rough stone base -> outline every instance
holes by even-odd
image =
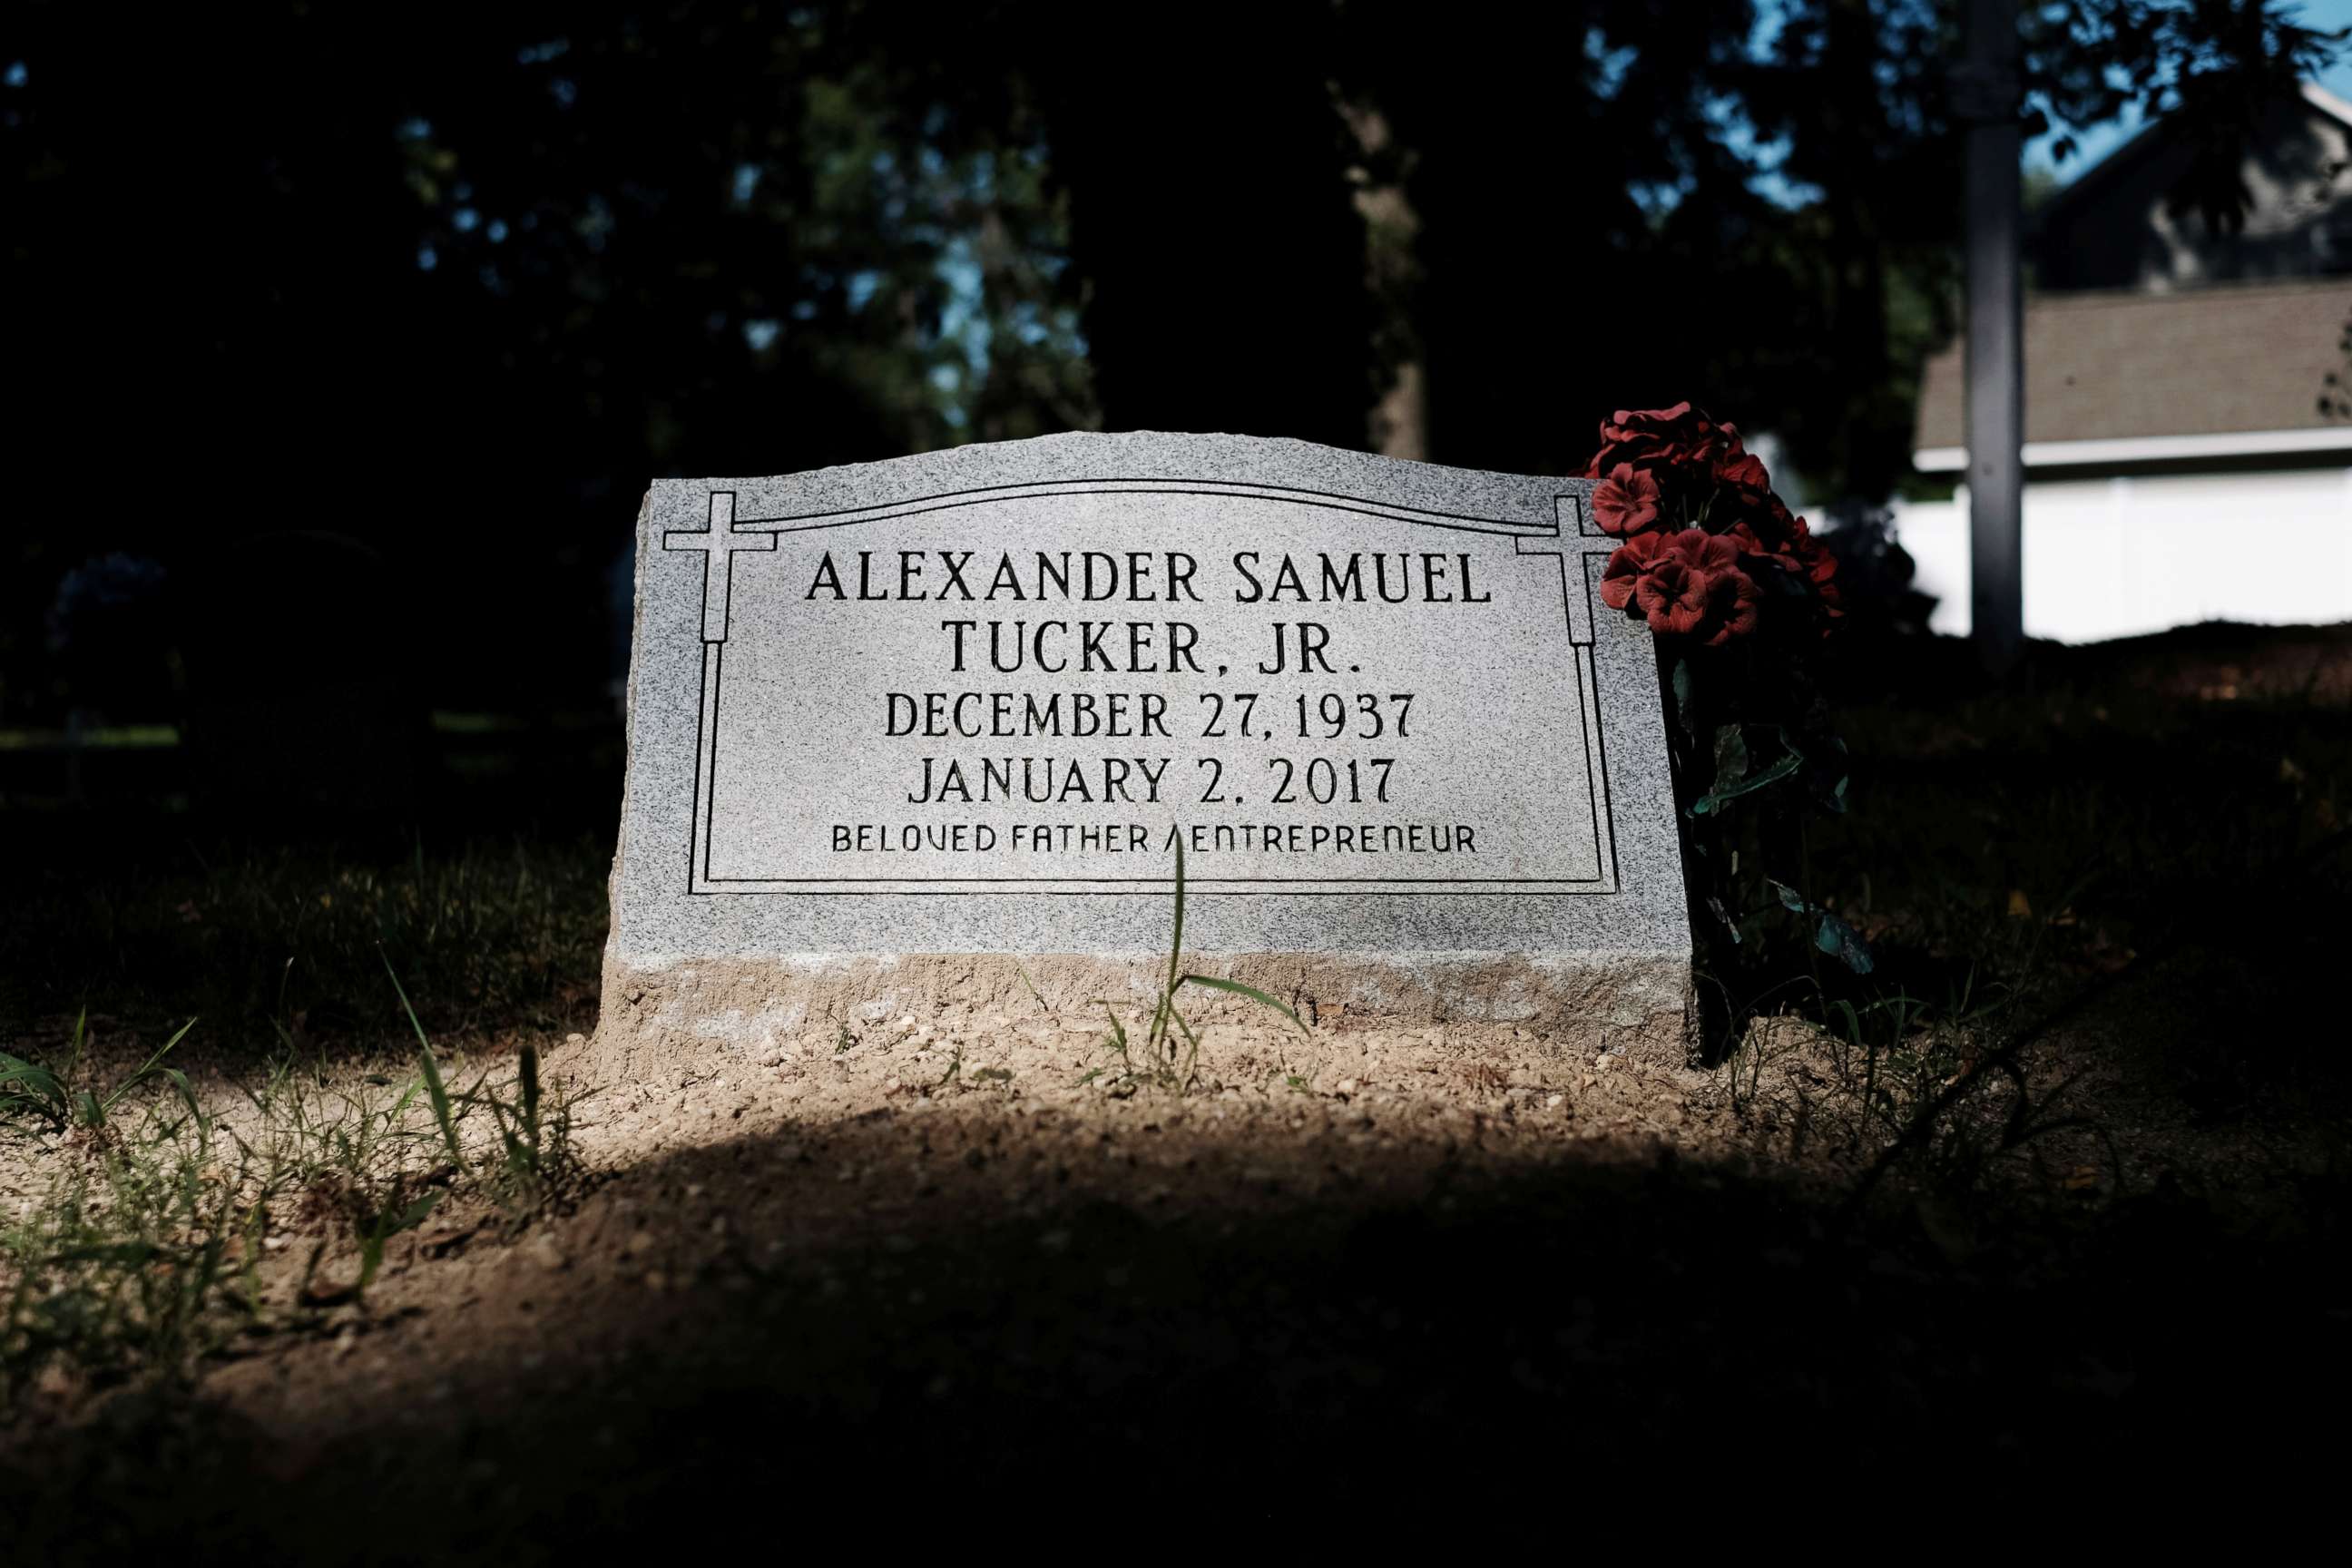
[[[837,954],[644,963],[607,952],[597,1045],[602,1054],[651,1067],[661,1058],[719,1049],[755,1055],[834,1040],[840,1034],[909,1016],[946,1030],[1100,1026],[1107,999],[1130,1025],[1148,1013],[1167,970],[1167,955]],[[1248,984],[1289,1005],[1317,1032],[1458,1026],[1479,1033],[1503,1026],[1529,1039],[1556,1038],[1560,1049],[1627,1056],[1649,1067],[1682,1068],[1693,1054],[1695,1014],[1689,962],[1637,954],[1549,961],[1523,955],[1442,953],[1419,955],[1291,954],[1187,955],[1185,970]],[[1277,1016],[1245,998],[1195,985],[1181,992],[1183,1012],[1196,1025],[1279,1023]]]

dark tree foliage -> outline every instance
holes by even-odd
[[[93,700],[58,588],[110,551],[134,563],[72,580],[140,584],[158,560],[187,622],[267,626],[282,585],[248,563],[299,555],[255,535],[323,530],[359,548],[375,618],[336,617],[331,573],[301,634],[395,642],[419,686],[451,706],[559,707],[595,689],[610,665],[609,573],[651,475],[769,472],[1081,426],[1223,428],[1361,445],[1373,403],[1404,363],[1426,374],[1429,455],[1450,463],[1560,470],[1579,461],[1609,410],[1695,397],[1753,429],[1776,431],[1813,493],[1882,495],[1905,471],[1916,364],[1950,327],[1959,165],[1944,87],[1958,38],[1953,0],[1569,0],[1553,6],[1309,0],[1113,8],[1053,0],[341,5],[258,3],[121,13],[79,4],[20,4],[0,24],[0,180],[5,180],[14,532],[0,595],[0,718],[18,721]],[[2140,107],[2199,149],[2182,202],[2224,225],[2239,211],[2234,159],[2260,110],[2318,62],[2325,41],[2253,0],[2093,0],[2029,7],[2025,114],[2074,128]],[[1394,211],[1369,224],[1370,190],[1395,193]]]
[[[21,645],[66,571],[101,548],[162,556],[178,584],[190,637],[251,605],[204,570],[230,542],[280,530],[327,530],[370,547],[399,585],[394,616],[355,635],[399,637],[429,688],[467,705],[554,706],[594,697],[608,667],[608,572],[653,474],[768,472],[888,456],[966,437],[1029,435],[1094,419],[1060,217],[1036,119],[1011,94],[979,119],[950,111],[939,61],[906,62],[815,8],[420,5],[395,7],[272,5],[160,13],[133,29],[89,6],[37,6],[13,16],[4,56],[23,68],[8,97],[15,370],[6,395],[31,492],[6,621]],[[12,709],[27,663],[11,654]]]
[[[2034,129],[2086,127],[2133,111],[2156,122],[2158,135],[2189,148],[2187,173],[2169,200],[2175,216],[2196,213],[2212,229],[2230,233],[2242,226],[2250,203],[2241,173],[2266,115],[2332,59],[2345,35],[2309,28],[2297,20],[2298,5],[2266,0],[2085,0],[2076,4],[2026,5],[2028,124]],[[2061,133],[2054,147],[2062,160],[2074,152],[2073,136]]]
[[[1780,439],[1808,492],[1875,500],[1907,470],[1917,367],[1956,326],[1962,143],[1948,98],[1962,7],[1953,0],[1582,0],[1554,6],[1452,5],[1440,30],[1423,7],[1348,5],[1356,52],[1349,83],[1391,117],[1423,223],[1413,325],[1429,369],[1434,456],[1514,469],[1556,468],[1578,460],[1607,412],[1691,398]],[[2291,6],[2244,0],[2083,0],[2021,7],[2027,55],[2018,109],[2030,130],[2079,131],[2136,109],[2200,150],[2180,203],[2224,225],[2243,212],[2239,169],[2261,113],[2326,61],[2333,39],[2294,24]]]
[[[1413,335],[1427,368],[1433,456],[1466,466],[1560,471],[1590,452],[1598,418],[1614,406],[1659,406],[1690,395],[1692,371],[1746,331],[1738,317],[1787,288],[1786,279],[1747,270],[1748,257],[1781,216],[1748,187],[1748,166],[1717,132],[1710,111],[1743,68],[1755,15],[1746,0],[1673,6],[1621,0],[1531,7],[1472,0],[1437,16],[1423,5],[1350,5],[1349,90],[1375,105],[1391,126],[1405,187],[1419,220],[1419,289],[1411,303]]]
[[[1034,14],[1009,69],[1030,75],[1043,93],[1055,186],[1067,195],[1072,267],[1088,286],[1084,324],[1105,419],[1114,428],[1221,429],[1360,446],[1372,392],[1371,315],[1362,283],[1365,241],[1347,178],[1353,153],[1328,86],[1341,21],[1333,9],[1252,0],[1205,0],[1137,16],[1124,8],[1070,4]]]

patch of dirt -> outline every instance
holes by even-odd
[[[0,1431],[0,1507],[26,1562],[105,1560],[159,1551],[310,1561],[544,1561],[768,1552],[814,1521],[893,1542],[929,1525],[972,1538],[1128,1543],[1163,1516],[1211,1512],[1387,1531],[1419,1515],[1459,1531],[1503,1521],[1567,1531],[1604,1517],[1680,1532],[1706,1511],[1931,1529],[1953,1514],[2023,1519],[2054,1495],[2158,1500],[2168,1521],[2260,1496],[2268,1519],[2328,1495],[2334,1455],[2295,1416],[2352,1393],[2346,1074],[2321,1012],[2341,881],[2346,636],[2221,629],[2104,650],[2058,650],[2043,688],[1857,714],[1857,778],[1876,790],[1822,854],[1886,959],[1874,984],[2018,982],[1999,1023],[1864,1060],[1798,1019],[1766,1020],[1721,1068],[1677,1069],[1532,1028],[1212,1026],[1190,1091],[1124,1080],[1095,1023],[927,1011],[742,1054],[710,1046],[625,1061],[585,1038],[525,1031],[467,1037],[476,1070],[528,1039],[578,1100],[582,1175],[523,1215],[454,1201],[393,1242],[367,1299],[235,1343],[186,1387],[52,1383]],[[0,1141],[0,1205],[26,1202],[61,1151]],[[205,1056],[201,1033],[179,1059],[226,1118],[251,1058]],[[1982,1079],[1859,1203],[1909,1111]],[[263,1260],[273,1302],[319,1239],[342,1271],[350,1245],[317,1222]],[[95,1052],[108,1074],[152,1047],[101,1019]],[[1981,1053],[2032,1018],[2049,1020],[2009,1076]],[[372,1070],[401,1083],[414,1062],[394,1051]]]
[[[1082,1032],[952,1037],[901,1019],[843,1049],[690,1060],[656,1083],[581,1084],[587,1180],[517,1232],[486,1211],[448,1213],[397,1241],[376,1289],[320,1331],[242,1345],[188,1394],[81,1398],[12,1432],[0,1467],[39,1493],[111,1500],[61,1534],[31,1515],[23,1548],[46,1563],[178,1545],[317,1559],[541,1561],[625,1550],[750,1550],[773,1539],[779,1506],[877,1521],[906,1509],[982,1521],[1034,1494],[1060,1524],[1162,1496],[1265,1513],[1395,1519],[1599,1481],[1624,1507],[1688,1488],[1690,1472],[1622,1471],[1622,1458],[1734,1445],[1745,1485],[1780,1488],[1834,1456],[1859,1519],[1919,1465],[1954,1475],[1989,1443],[1999,1462],[1965,1483],[1980,1500],[2027,1496],[2056,1465],[2085,1481],[2165,1473],[2186,1422],[2221,1421],[2248,1377],[2340,1378],[2341,1351],[2311,1360],[2321,1321],[2344,1310],[2340,1268],[2214,1218],[2155,1141],[2116,1184],[2087,1190],[2014,1166],[2042,1221],[2026,1228],[1921,1191],[1853,1215],[1839,1201],[1871,1147],[1846,1140],[1842,1069],[1815,1034],[1788,1020],[1763,1028],[1750,1080],[1555,1053],[1535,1038],[1221,1032],[1192,1094],[1077,1082],[1104,1056]],[[2228,1367],[2176,1350],[2242,1296],[2273,1303],[2263,1336],[2236,1339]],[[548,1055],[555,1078],[594,1060],[578,1038]],[[2318,1176],[2313,1215],[2342,1212]],[[399,1499],[397,1524],[363,1525]]]
[[[565,1333],[569,1347],[614,1353],[658,1331],[682,1293],[747,1289],[768,1273],[838,1247],[921,1246],[943,1232],[1031,1222],[1079,1205],[1116,1205],[1150,1222],[1206,1212],[1249,1216],[1314,1205],[1412,1203],[1445,1181],[1565,1163],[1648,1165],[1665,1158],[1740,1158],[1748,1139],[1714,1075],[1649,1068],[1622,1053],[1573,1051],[1519,1029],[1317,1032],[1211,1026],[1190,1091],[1122,1077],[1097,1029],[1040,1026],[956,1035],[902,1016],[839,1044],[785,1048],[756,1060],[719,1049],[684,1055],[654,1081],[612,1082],[599,1049],[581,1036],[547,1052],[545,1075],[577,1097],[583,1180],[518,1237],[497,1214],[453,1205],[395,1241],[365,1305],[320,1335],[275,1342],[207,1375],[206,1391],[282,1436],[315,1437],[366,1421],[384,1398],[429,1406],[436,1390],[542,1360],[551,1304],[595,1300],[598,1310]],[[22,1142],[0,1169],[0,1192],[27,1202],[58,1141]],[[216,1083],[204,1097],[229,1128],[251,1127],[253,1109]],[[397,1058],[347,1071],[345,1088],[404,1070]],[[280,1276],[306,1253],[307,1235],[271,1255]]]
[[[488,1207],[453,1205],[395,1241],[374,1289],[312,1331],[242,1343],[203,1377],[205,1418],[234,1423],[287,1478],[332,1472],[393,1429],[476,1422],[483,1412],[599,1405],[618,1378],[719,1384],[779,1310],[808,1334],[842,1331],[835,1313],[905,1286],[886,1314],[926,1318],[927,1278],[979,1252],[1014,1276],[1004,1307],[1025,1298],[1028,1263],[1059,1277],[1107,1226],[1124,1257],[1174,1237],[1213,1256],[1235,1238],[1426,1221],[1465,1206],[1486,1215],[1531,1186],[1574,1208],[1638,1197],[1663,1227],[1691,1205],[1710,1211],[1697,1240],[1714,1235],[1718,1202],[1826,1215],[1885,1141],[1861,1112],[1851,1063],[1818,1031],[1792,1018],[1759,1023],[1738,1070],[1668,1070],[1510,1029],[1322,1032],[1213,1026],[1191,1090],[1120,1079],[1097,1030],[1035,1025],[952,1033],[905,1016],[849,1037],[747,1058],[716,1048],[685,1058],[653,1082],[601,1081],[599,1051],[581,1036],[548,1051],[546,1074],[576,1096],[583,1177],[521,1226]],[[2066,1205],[2147,1193],[2162,1180],[2228,1186],[2230,1173],[2260,1167],[2267,1189],[2315,1169],[2315,1152],[2225,1148],[2183,1123],[2117,1129],[2111,1117],[2093,1131],[2064,1129],[2007,1160],[2002,1180]],[[0,1449],[20,1458],[59,1422],[100,1434],[117,1415],[69,1381],[54,1386]],[[2123,1103],[2122,1068],[2081,1033],[2089,1068],[2041,1058],[2030,1079],[2043,1093],[2069,1076],[2104,1109]],[[55,1148],[17,1144],[0,1187],[19,1202]],[[1151,1262],[1107,1263],[1082,1289],[1116,1290]],[[305,1250],[306,1237],[268,1260],[277,1292]],[[252,1112],[216,1085],[207,1097],[231,1122]],[[971,1376],[950,1352],[936,1376]],[[1974,1113],[1990,1126],[2003,1113],[1997,1098]],[[810,1398],[838,1396],[823,1372]]]

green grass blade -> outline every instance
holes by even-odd
[[[21,1080],[28,1085],[37,1081],[44,1082],[52,1088],[60,1087],[55,1073],[37,1064],[5,1052],[0,1052],[0,1084]]]
[[[443,1194],[437,1191],[427,1194],[410,1205],[396,1216],[388,1234],[397,1234],[421,1225],[430,1215]]]
[[[418,1041],[423,1080],[443,1140],[453,1163],[462,1170],[464,1163],[462,1145],[455,1130],[450,1098],[432,1052],[430,1042],[389,960],[379,947],[380,956]]]
[[[526,1043],[520,1049],[519,1065],[521,1102],[521,1121],[526,1138],[535,1156],[540,1142],[541,1092],[539,1073],[539,1058],[536,1047]]]
[[[1055,1016],[1055,1010],[1043,995],[1034,980],[1027,973],[1024,966],[1016,963],[1016,972],[1029,993],[1049,1017]]]
[[[1288,1019],[1303,1032],[1311,1032],[1293,1009],[1259,989],[1234,981],[1193,973],[1182,975],[1178,984],[1193,984],[1244,996],[1277,1012]]]
[[[184,1073],[175,1068],[163,1068],[160,1073],[189,1111],[190,1115],[201,1127],[205,1120],[189,1080]]]
[[[170,1037],[138,1069],[124,1079],[100,1102],[100,1116],[109,1111],[132,1089],[155,1072],[161,1060],[192,1030],[197,1018],[193,1016],[181,1028]]]
[[[372,1228],[359,1237],[361,1268],[353,1290],[354,1295],[363,1293],[372,1284],[379,1270],[383,1260],[385,1237]]]
[[[1156,1048],[1165,1035],[1169,1015],[1173,1009],[1175,989],[1179,986],[1186,901],[1186,883],[1182,837],[1180,833],[1175,838],[1175,891],[1171,946],[1167,974],[1153,1027],[1152,1043]]]
[[[422,1075],[436,1123],[452,1162],[462,1168],[464,1163],[462,1146],[455,1130],[450,1098],[430,1050],[428,1047],[420,1048]]]
[[[20,1105],[62,1128],[71,1119],[71,1099],[64,1081],[48,1068],[5,1053],[0,1053],[0,1110]]]
[[[1189,1089],[1195,1077],[1202,1047],[1200,1039],[1181,1014],[1171,1007],[1171,1017],[1186,1042],[1188,1048],[1183,1066],[1178,1076],[1178,1088],[1180,1092]]]
[[[1186,896],[1186,878],[1182,838],[1180,834],[1175,840],[1175,887],[1174,917],[1169,979],[1171,989],[1177,979],[1182,942]]]
[[[493,1092],[483,1092],[480,1098],[489,1110],[506,1154],[508,1168],[511,1171],[520,1173],[528,1171],[532,1165],[530,1152],[508,1119],[507,1109]]]
[[[389,960],[379,943],[379,955],[421,1047],[429,1055],[431,1047],[429,1039]]]
[[[140,1268],[162,1255],[163,1248],[156,1244],[142,1240],[125,1242],[91,1244],[62,1250],[50,1255],[48,1260],[53,1263],[101,1263]]]

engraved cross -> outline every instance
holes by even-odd
[[[733,531],[734,492],[711,492],[709,528],[701,531],[669,530],[663,532],[664,550],[700,552],[705,557],[702,639],[706,644],[726,641],[733,554],[740,551],[775,551],[777,536],[771,532],[740,534]]]

